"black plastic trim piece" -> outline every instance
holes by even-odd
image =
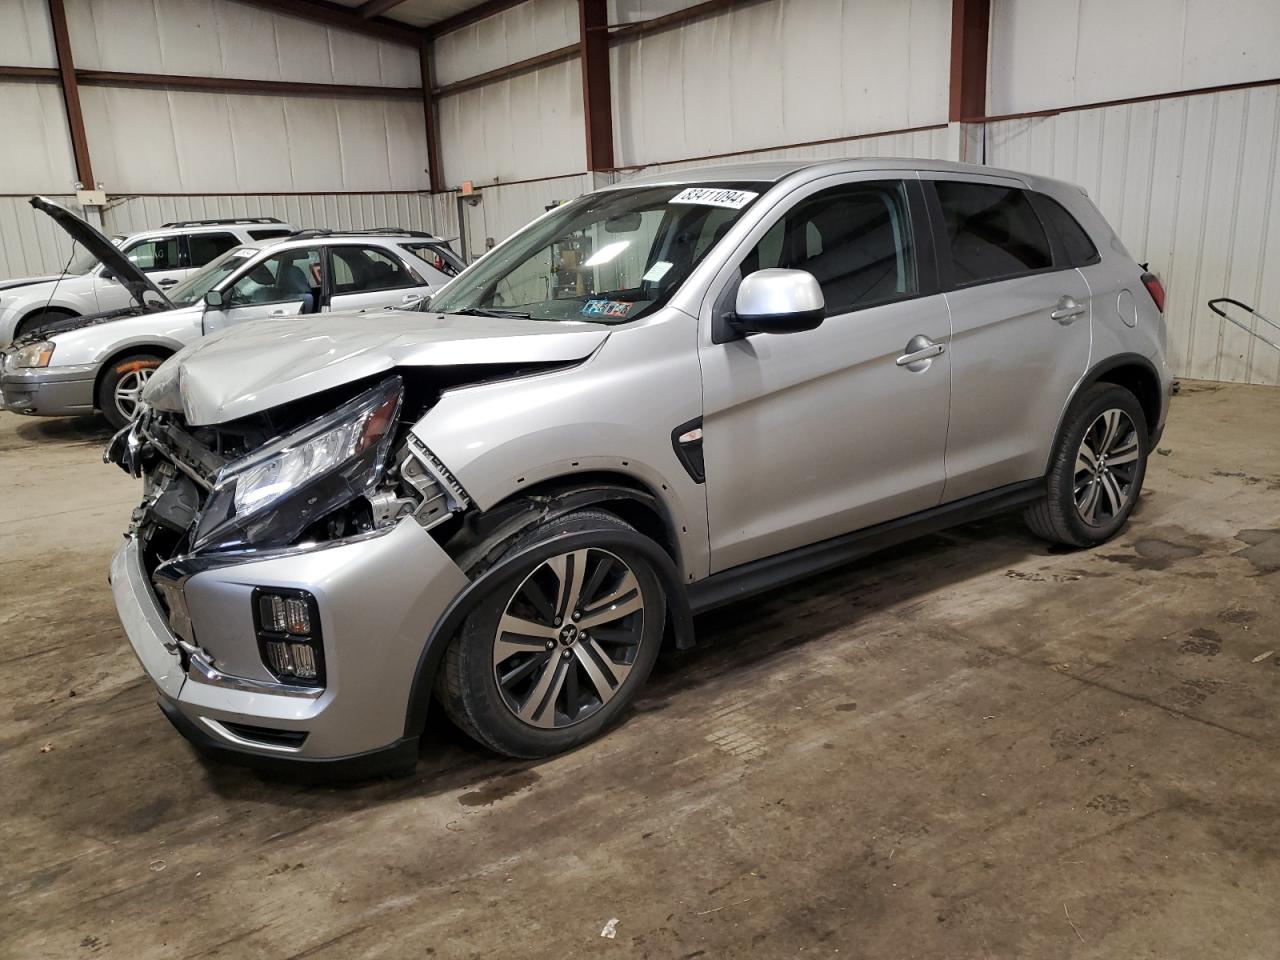
[[[1103,375],[1122,366],[1141,366],[1150,374],[1157,387],[1160,409],[1155,423],[1148,424],[1150,442],[1153,449],[1162,433],[1170,402],[1170,397],[1167,390],[1162,389],[1159,375],[1152,361],[1143,355],[1134,353],[1123,353],[1108,357],[1091,367],[1081,379],[1071,394],[1063,408],[1050,450],[1049,458],[1057,447],[1066,423],[1068,413],[1077,396],[1084,390],[1101,380]]]
[[[486,596],[491,585],[507,577],[526,560],[526,556],[533,551],[544,549],[548,543],[555,543],[566,552],[588,545],[614,545],[628,548],[640,553],[651,563],[662,582],[665,593],[664,603],[671,618],[677,647],[685,648],[692,645],[693,628],[691,615],[679,573],[669,554],[655,541],[639,533],[619,530],[610,532],[603,541],[599,532],[566,533],[552,540],[543,541],[507,557],[487,569],[455,597],[448,608],[432,627],[416,668],[406,713],[405,736],[416,740],[424,728],[436,674],[444,652],[475,604]]]
[[[162,696],[159,700],[160,709],[177,730],[203,755],[216,760],[250,768],[271,774],[329,781],[362,779],[391,774],[408,772],[416,763],[419,750],[419,736],[403,737],[384,747],[362,753],[333,758],[320,758],[270,755],[247,751],[216,740]]]
[[[701,430],[703,423],[703,417],[697,417],[674,428],[671,434],[672,446],[677,458],[693,480],[699,484],[705,483],[705,464],[702,438],[687,442],[681,442],[680,437],[693,430]]]
[[[1046,483],[1042,478],[1012,484],[857,531],[730,568],[688,587],[689,607],[696,614],[821,573],[858,558],[929,533],[1005,511],[1033,501],[1044,495]]]

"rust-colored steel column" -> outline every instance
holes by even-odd
[[[604,171],[613,169],[614,164],[607,0],[579,0],[580,48],[585,126],[587,171]]]
[[[982,119],[986,112],[988,44],[990,24],[990,0],[952,0],[951,62],[949,112],[949,121],[954,122]]]
[[[424,112],[425,132],[428,160],[429,189],[433,194],[445,191],[443,176],[441,156],[438,118],[435,95],[433,91],[431,61],[431,39],[422,39],[419,48],[422,92]]]
[[[63,0],[48,0],[52,28],[54,37],[60,81],[78,178],[85,189],[92,190],[95,186],[80,100],[77,79],[72,54]]]

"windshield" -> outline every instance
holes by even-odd
[[[83,276],[98,266],[99,260],[91,253],[73,241],[74,254],[67,267],[64,275],[73,276]],[[124,238],[118,236],[112,238],[112,243],[118,247]]]
[[[261,251],[256,247],[239,247],[228,251],[214,260],[179,284],[173,287],[168,296],[175,307],[189,306],[201,300],[207,292],[243,265],[251,257]]]
[[[734,183],[730,184],[669,185],[604,191],[577,199],[541,219],[486,256],[443,289],[429,304],[432,312],[514,316],[537,320],[621,323],[639,318],[663,305],[751,203],[767,188],[766,184]]]

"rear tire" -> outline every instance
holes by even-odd
[[[1033,533],[1047,541],[1078,547],[1089,547],[1105,542],[1122,529],[1137,502],[1145,475],[1150,440],[1145,415],[1137,398],[1125,388],[1109,383],[1097,383],[1084,390],[1068,411],[1057,445],[1052,454],[1047,477],[1047,496],[1027,509],[1023,518]]]
[[[437,681],[437,691],[449,718],[470,737],[496,752],[517,758],[540,758],[567,751],[599,735],[621,717],[648,676],[657,657],[664,630],[665,604],[661,578],[643,555],[617,541],[615,533],[636,531],[613,514],[588,508],[554,520],[521,537],[512,538],[503,556],[530,549],[527,562],[495,584],[478,600],[447,649]],[[567,550],[553,541],[565,533],[593,533],[588,545]]]
[[[139,398],[147,380],[165,358],[151,353],[138,353],[118,358],[107,368],[99,383],[95,400],[98,408],[114,429],[119,430],[132,421],[137,412]]]

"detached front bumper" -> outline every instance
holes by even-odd
[[[129,538],[112,559],[111,583],[119,616],[139,661],[157,689],[161,707],[180,732],[203,751],[250,765],[278,768],[326,766],[325,774],[374,772],[382,768],[410,765],[416,756],[418,735],[406,733],[407,709],[419,660],[434,624],[469,581],[425,530],[410,518],[380,535],[320,548],[251,555],[208,554],[183,561],[183,577],[164,586],[169,609],[166,613],[144,568],[137,539]],[[256,587],[306,590],[315,597],[323,632],[326,679],[324,688],[301,688],[281,683],[263,665],[252,617],[251,598]]]
[[[5,370],[0,377],[0,391],[3,397],[3,406],[16,413],[49,416],[65,416],[91,414],[94,410],[94,393],[98,368],[95,364]]]

